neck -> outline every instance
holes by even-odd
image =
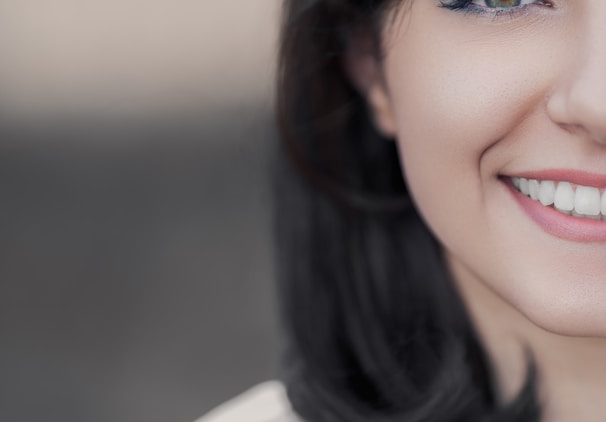
[[[509,401],[515,397],[526,380],[529,355],[535,361],[538,371],[539,390],[538,394],[543,412],[542,422],[603,422],[606,414],[606,339],[563,336],[545,330],[530,321],[516,309],[501,299],[498,295],[456,262],[452,260],[449,264],[462,296],[466,304],[481,340],[491,359],[497,378],[500,396],[503,401]]]

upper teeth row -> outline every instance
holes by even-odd
[[[560,182],[545,180],[541,181],[534,179],[530,179],[515,177],[511,178],[514,187],[522,193],[534,200],[540,201],[543,205],[548,206],[552,205],[558,210],[567,214],[582,216],[600,219],[606,219],[606,206],[606,191],[601,193],[598,188],[579,185],[573,186],[571,183],[562,181]]]

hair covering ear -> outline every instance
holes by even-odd
[[[379,60],[370,48],[364,48],[365,42],[360,43],[356,42],[358,37],[354,37],[345,55],[343,66],[349,79],[352,84],[360,93],[365,98],[377,130],[384,136],[388,138],[394,138],[396,133],[396,128],[392,103]]]

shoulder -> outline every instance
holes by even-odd
[[[274,381],[270,381],[258,385],[220,406],[196,421],[194,422],[301,422],[292,411],[283,386],[280,382]]]

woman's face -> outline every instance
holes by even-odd
[[[497,0],[446,1],[443,8],[439,0],[417,0],[399,10],[403,17],[384,31],[385,58],[381,69],[384,80],[365,87],[380,129],[397,139],[406,180],[420,213],[444,246],[447,260],[458,281],[486,286],[541,327],[563,334],[606,336],[606,222],[587,217],[606,212],[606,199],[602,200],[606,182],[606,0],[501,1]],[[554,209],[553,201],[563,212],[574,207],[583,216],[572,216]],[[533,199],[518,191],[529,184]]]

